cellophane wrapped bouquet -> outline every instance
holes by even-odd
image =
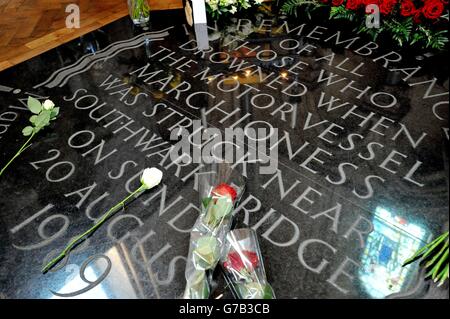
[[[189,253],[185,271],[186,283],[186,287],[183,296],[186,299],[205,299],[209,297],[211,284],[212,273],[217,265],[224,251],[226,238],[231,226],[233,211],[239,200],[244,190],[245,182],[244,178],[231,168],[230,164],[222,163],[208,165],[205,172],[200,173],[199,184],[199,188],[201,207],[201,212],[193,227],[191,232]]]
[[[225,251],[221,258],[221,264],[225,274],[225,278],[233,293],[237,299],[275,299],[275,295],[271,286],[267,280],[260,248],[257,239],[256,232],[248,228],[231,230],[227,235],[226,240]]]

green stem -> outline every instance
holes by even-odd
[[[67,255],[76,244],[88,237],[99,227],[110,217],[116,212],[118,208],[125,205],[126,201],[127,201],[138,193],[146,189],[145,185],[141,185],[139,188],[130,194],[120,202],[107,211],[90,229],[86,231],[82,234],[73,239],[59,255],[53,259],[43,268],[42,272],[45,273],[51,268],[58,262]]]
[[[36,134],[34,130],[33,132],[28,139],[22,146],[19,150],[10,160],[2,169],[0,172],[0,176],[1,176],[9,165],[25,150],[28,146],[28,144],[34,136]]]
[[[131,4],[132,18],[135,19],[139,19],[142,17],[140,16],[147,17],[149,12],[147,2],[146,4],[146,0],[136,0]]]

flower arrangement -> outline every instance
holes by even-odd
[[[5,166],[0,170],[0,177],[10,164],[22,153],[30,146],[30,142],[36,134],[44,128],[50,125],[50,122],[55,120],[59,113],[59,107],[55,107],[55,104],[50,100],[45,100],[43,104],[38,100],[32,97],[28,97],[27,106],[29,110],[33,115],[29,119],[31,125],[27,126],[21,131],[24,136],[30,136],[27,140]]]
[[[299,7],[303,5],[309,17],[311,11],[321,8],[329,10],[329,19],[342,19],[354,22],[356,26],[354,31],[358,33],[365,33],[371,36],[374,41],[379,35],[384,34],[390,35],[395,42],[400,46],[406,44],[413,45],[417,45],[421,48],[443,50],[448,42],[447,30],[448,18],[448,0],[286,0],[280,9],[287,14],[292,14],[296,15]],[[380,28],[370,28],[366,26],[366,15],[374,12],[365,8],[369,5],[378,5],[380,16]]]
[[[254,5],[260,5],[264,0],[205,0],[207,6],[207,10],[213,18],[217,18],[221,15],[229,13],[230,14],[234,14],[242,9],[247,9]]]
[[[92,227],[69,242],[69,243],[61,252],[61,253],[54,258],[43,267],[42,272],[45,273],[49,270],[68,254],[74,247],[84,240],[90,236],[103,224],[130,200],[139,196],[145,191],[157,186],[161,182],[163,174],[159,169],[152,167],[154,168],[146,168],[143,172],[140,179],[141,185],[134,191],[122,200],[107,211]]]

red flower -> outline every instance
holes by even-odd
[[[230,196],[232,199],[233,202],[236,199],[237,195],[237,193],[235,189],[229,185],[225,183],[221,183],[223,184],[220,184],[213,189],[212,193],[218,196]]]
[[[417,9],[414,14],[413,18],[413,22],[416,23],[420,23],[421,21],[421,10]]]
[[[332,5],[335,6],[339,6],[343,4],[344,0],[332,0]]]
[[[346,7],[346,9],[352,10],[356,10],[362,5],[362,1],[360,0],[347,0]]]
[[[378,5],[380,1],[378,0],[362,0],[362,4],[363,2],[364,6],[369,6],[367,5],[373,4]]]
[[[441,0],[427,0],[425,3],[423,9],[422,7],[422,12],[425,17],[429,19],[434,20],[440,17],[441,16],[444,9],[444,5]]]
[[[397,0],[381,0],[379,4],[380,12],[381,14],[386,15],[390,14],[394,8],[397,2]]]
[[[415,15],[417,10],[412,0],[403,0],[401,4],[401,8],[400,13],[401,15],[406,17],[410,16]]]
[[[379,0],[362,0],[363,4],[365,7],[365,13],[369,14],[373,14],[375,11],[375,9],[373,8],[369,8],[369,5],[374,5],[378,6],[379,4]]]
[[[244,251],[241,253],[245,256],[244,257],[242,261],[241,255],[237,252],[235,251],[228,254],[228,260],[223,263],[224,268],[232,269],[237,271],[241,271],[243,269],[250,267],[254,268],[258,267],[259,262],[258,257],[256,253],[251,251]],[[250,265],[247,264],[250,262]]]

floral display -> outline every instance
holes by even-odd
[[[55,265],[62,259],[78,244],[85,239],[90,236],[103,224],[121,208],[123,208],[128,201],[139,196],[144,192],[160,184],[163,174],[159,169],[153,167],[151,168],[146,168],[143,172],[140,179],[141,185],[136,190],[131,193],[125,198],[111,208],[89,229],[83,233],[79,235],[69,242],[62,252],[46,264],[42,271],[44,273],[51,269]]]
[[[32,97],[28,97],[27,106],[29,110],[33,115],[29,119],[31,125],[27,126],[22,130],[22,134],[29,137],[25,143],[21,147],[17,152],[1,170],[0,175],[1,176],[10,164],[22,153],[30,146],[30,142],[36,134],[44,128],[50,125],[50,122],[55,120],[59,113],[59,107],[55,107],[55,104],[50,100],[45,100],[43,104],[38,100]]]
[[[245,228],[243,229],[237,229],[229,232],[227,236],[227,241],[225,253],[221,260],[221,264],[225,272],[227,281],[232,289],[236,297],[240,299],[274,299],[275,297],[272,287],[267,282],[266,276],[258,242],[256,238],[256,233],[250,229]]]
[[[128,0],[128,4],[129,14],[134,24],[139,25],[140,25],[144,24],[148,22],[150,17],[150,8],[148,3],[147,0]]]
[[[352,21],[355,25],[354,31],[358,33],[365,33],[370,35],[374,41],[381,35],[388,35],[400,46],[406,44],[419,46],[421,48],[427,48],[439,50],[443,50],[446,46],[448,42],[447,30],[448,26],[448,0],[286,0],[281,8],[284,13],[297,15],[299,6],[303,8],[308,13],[308,17],[313,10],[319,9],[328,10],[329,14],[329,19],[342,19]],[[380,27],[376,28],[366,26],[366,14],[373,14],[372,10],[365,9],[369,5],[378,5],[380,16]]]
[[[220,15],[229,13],[230,14],[234,14],[242,9],[247,9],[255,5],[260,5],[264,0],[205,0],[207,6],[207,10],[213,17],[217,17]]]
[[[217,172],[215,176],[214,180],[202,179],[200,192],[201,212],[191,231],[190,244],[185,274],[186,280],[186,287],[182,298],[189,299],[205,299],[209,297],[210,293],[210,285],[212,272],[219,262],[225,248],[225,242],[226,236],[231,226],[233,208],[237,203],[244,188],[244,181],[241,176],[233,177],[233,172],[228,164],[222,163],[216,167]]]

